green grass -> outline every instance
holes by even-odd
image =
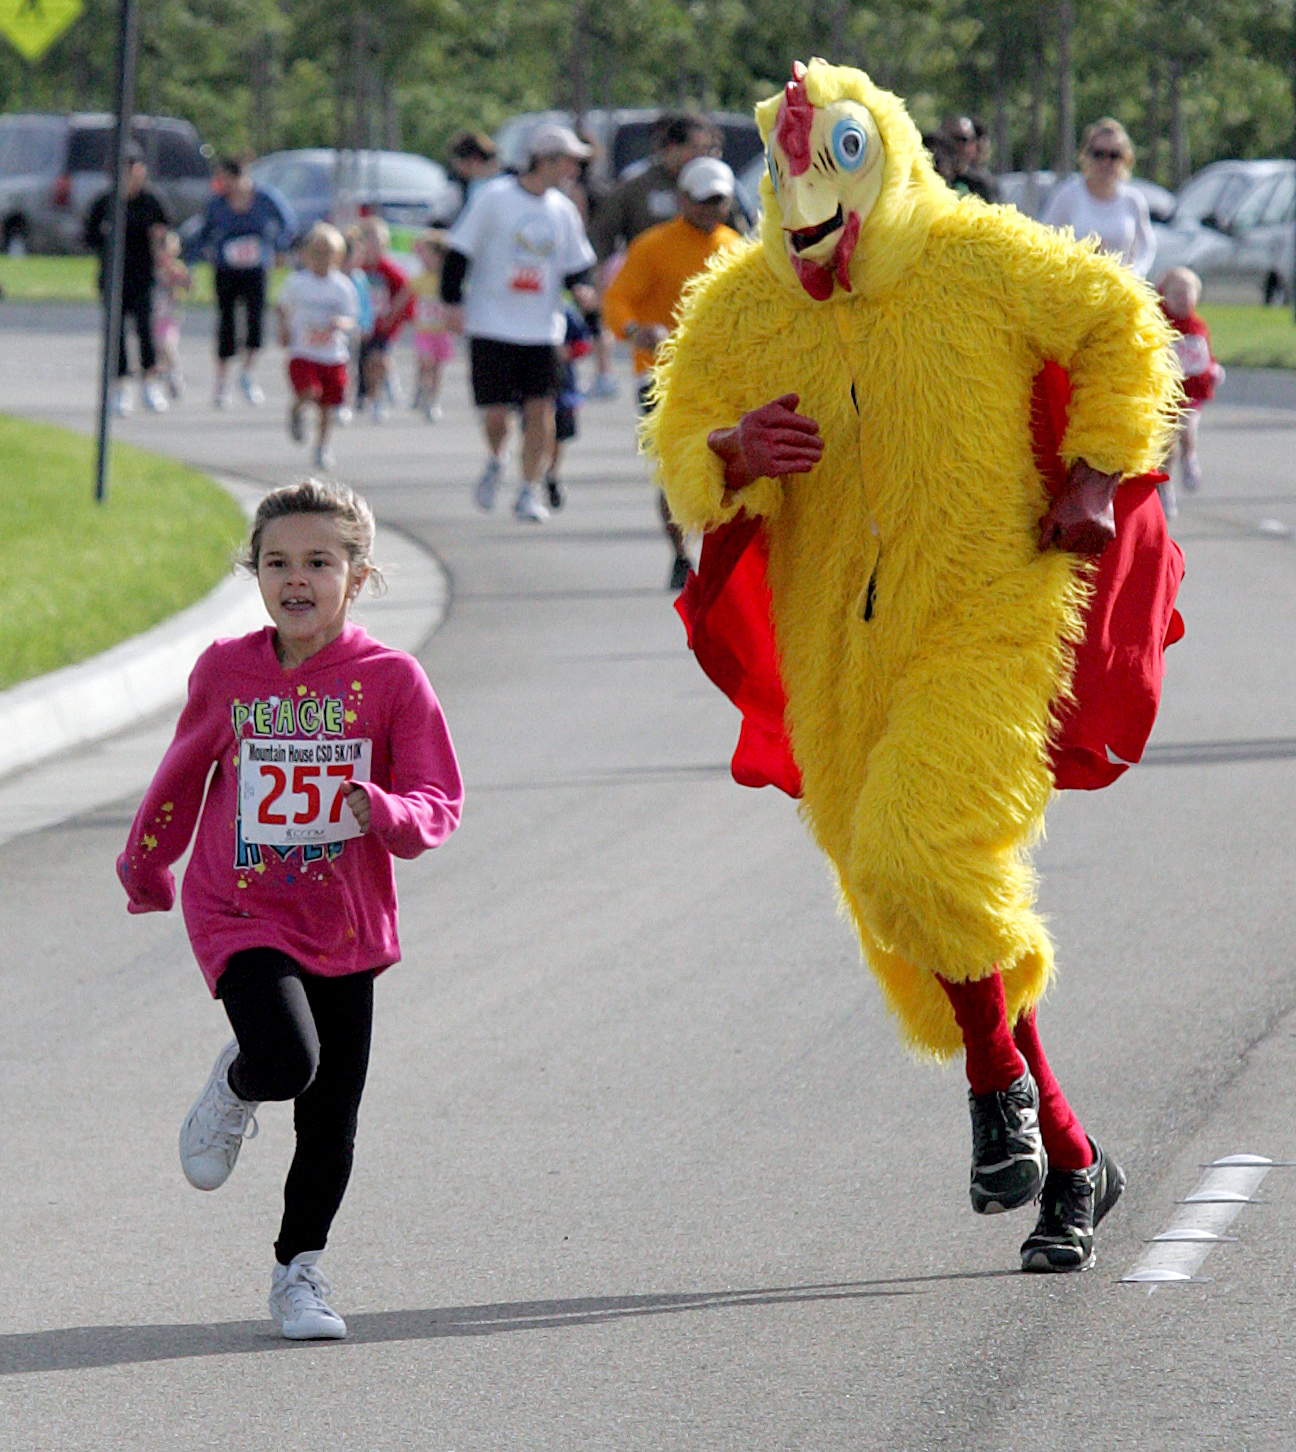
[[[97,282],[98,260],[90,256],[54,256],[34,255],[16,258],[0,253],[0,284],[6,301],[94,302],[98,299]],[[193,270],[193,286],[187,299],[194,304],[210,305],[214,302],[212,267],[200,263]],[[277,268],[272,272],[270,294],[274,298],[287,269]]]
[[[206,594],[226,573],[246,529],[242,511],[223,489],[192,469],[121,444],[113,446],[106,503],[94,501],[94,441],[59,428],[0,416],[0,457],[5,460],[6,508],[0,516],[0,689],[91,656],[158,623]]]
[[[93,301],[97,299],[97,260],[90,257],[27,256],[18,258],[0,254],[0,284],[6,301]]]
[[[1296,365],[1296,325],[1291,308],[1282,306],[1208,304],[1201,306],[1200,313],[1210,328],[1213,353],[1224,365],[1294,369]]]

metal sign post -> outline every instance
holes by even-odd
[[[109,396],[117,373],[118,353],[121,337],[126,205],[127,160],[134,108],[136,65],[138,45],[138,14],[136,0],[119,0],[119,15],[115,184],[112,229],[105,256],[106,299],[100,389],[95,499],[101,503],[106,499],[109,420]]]

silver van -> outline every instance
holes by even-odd
[[[108,188],[115,141],[115,118],[109,113],[50,114],[30,113],[0,116],[0,244],[10,255],[31,252],[67,253],[84,251],[83,233],[85,218],[94,200]],[[161,198],[174,226],[205,206],[210,193],[211,148],[203,145],[191,123],[176,118],[135,116],[131,136],[142,149],[150,174],[150,183]]]
[[[1293,230],[1296,226],[1296,162],[1279,158],[1261,160],[1228,160],[1210,164],[1188,181],[1179,193],[1176,211],[1167,226],[1156,229],[1158,246],[1151,278],[1156,282],[1175,264],[1190,267],[1201,276],[1208,301],[1273,303],[1291,297],[1293,265]]]

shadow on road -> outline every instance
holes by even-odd
[[[349,1344],[372,1344],[592,1325],[642,1316],[732,1308],[911,1296],[931,1285],[1018,1275],[1016,1271],[987,1270],[869,1281],[708,1292],[585,1298],[347,1315]],[[0,1375],[96,1368],[193,1357],[290,1350],[296,1345],[276,1335],[269,1319],[208,1324],[77,1327],[0,1336]]]

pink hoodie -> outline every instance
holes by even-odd
[[[459,768],[440,706],[420,665],[413,657],[382,645],[349,622],[340,637],[293,670],[284,669],[275,655],[273,627],[211,645],[196,662],[175,736],[139,809],[117,867],[132,912],[169,911],[175,900],[175,882],[169,867],[183,854],[198,822],[196,845],[183,879],[182,906],[193,949],[212,992],[232,953],[255,947],[279,948],[311,973],[332,977],[390,965],[400,959],[392,855],[409,859],[443,842],[459,823],[464,795]],[[254,737],[330,743],[367,737],[372,743],[369,832],[329,845],[280,847],[244,842],[239,817],[239,740]]]

